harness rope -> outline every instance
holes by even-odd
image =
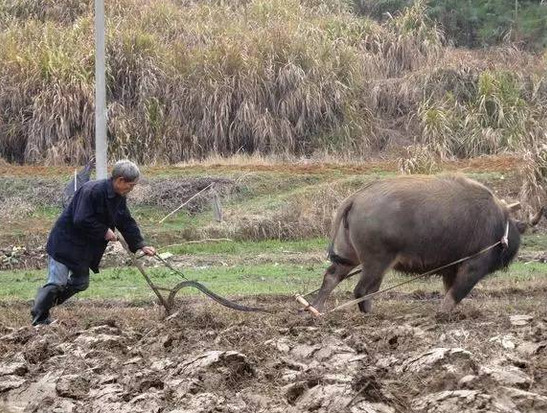
[[[124,239],[120,236],[119,240],[122,245],[130,255],[134,264],[139,270],[145,278],[147,282],[158,298],[161,304],[165,307],[167,314],[169,314],[174,304],[174,299],[179,290],[185,287],[193,287],[199,290],[220,304],[238,311],[271,313],[274,311],[258,307],[251,307],[238,304],[218,295],[197,281],[190,280],[179,270],[175,268],[167,261],[157,254],[154,257],[172,271],[178,275],[184,280],[171,289],[164,288],[155,286],[144,270],[143,265],[137,260],[143,256],[137,257],[130,251],[128,246]],[[474,254],[462,258],[442,266],[418,275],[400,283],[347,302],[330,310],[325,313],[321,313],[308,302],[304,297],[312,294],[320,290],[320,288],[306,294],[296,294],[295,299],[304,306],[304,308],[316,316],[320,316],[344,309],[356,304],[427,276],[480,255],[500,245],[504,248],[508,248],[508,242],[509,222],[507,222],[503,237],[498,241]],[[169,291],[169,295],[167,301],[158,290]],[[351,272],[343,278],[346,279],[358,273],[360,268]]]
[[[435,273],[439,271],[452,266],[468,260],[480,255],[500,245],[504,248],[508,248],[508,242],[509,222],[507,222],[503,237],[498,241],[474,254],[462,258],[450,263],[426,272],[418,275],[410,279],[390,287],[374,292],[340,305],[330,310],[325,313],[321,313],[308,302],[304,297],[313,294],[320,289],[316,290],[304,295],[296,294],[295,297],[297,301],[304,305],[306,310],[310,311],[314,315],[319,316],[341,310],[366,300],[384,293],[388,291]],[[347,275],[344,279],[346,279],[360,271],[356,270]]]

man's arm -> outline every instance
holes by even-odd
[[[96,193],[86,188],[81,188],[79,196],[78,195],[74,205],[73,222],[74,226],[83,232],[88,237],[93,240],[104,240],[108,230],[109,230],[108,226],[98,220],[97,217],[98,212],[96,210],[102,200],[100,198]]]
[[[142,236],[139,228],[135,221],[131,215],[126,205],[123,205],[120,218],[116,224],[117,229],[121,232],[128,245],[130,250],[134,253],[139,249],[145,248],[146,245]]]

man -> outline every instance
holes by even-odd
[[[49,257],[48,281],[38,292],[31,312],[33,325],[50,324],[49,312],[52,307],[62,303],[75,294],[86,289],[89,284],[89,269],[98,274],[98,266],[109,241],[118,241],[113,229],[118,229],[126,240],[132,253],[140,249],[145,254],[151,256],[155,254],[154,248],[145,244],[138,227],[126,206],[126,196],[137,184],[140,174],[138,167],[127,159],[115,163],[110,179],[87,182],[78,190],[55,224],[49,236],[46,249]]]

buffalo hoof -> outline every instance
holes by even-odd
[[[371,313],[372,309],[372,302],[369,300],[365,300],[365,301],[358,303],[359,310],[363,313],[366,314]]]
[[[441,323],[446,323],[451,321],[451,312],[437,311],[434,317],[436,322]]]

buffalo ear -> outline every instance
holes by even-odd
[[[527,229],[529,225],[525,222],[519,221],[515,221],[515,224],[517,229],[520,234],[524,234]]]

